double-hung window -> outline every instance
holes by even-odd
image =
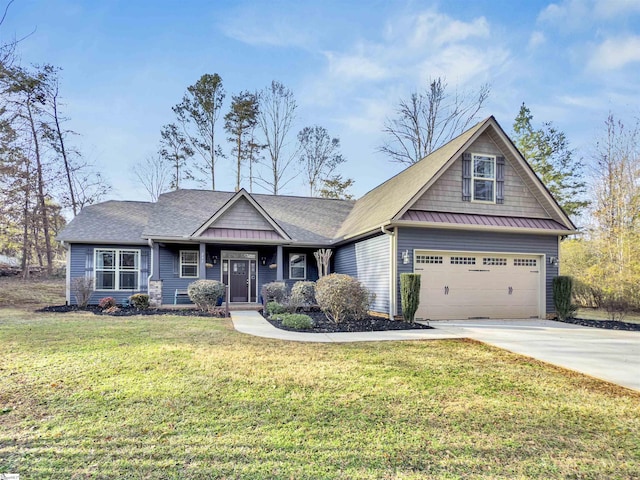
[[[140,250],[113,249],[94,249],[95,275],[95,290],[138,290],[140,283]]]
[[[199,278],[199,252],[192,250],[181,250],[180,253],[180,278]]]
[[[487,202],[495,203],[496,194],[496,156],[473,154],[472,165],[472,201]]]
[[[293,253],[289,255],[289,279],[296,280],[306,280],[306,254],[297,254]]]

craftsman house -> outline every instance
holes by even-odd
[[[355,276],[377,295],[372,310],[390,316],[401,314],[399,281],[401,272],[422,273],[421,301],[417,317],[426,319],[507,318],[543,317],[553,310],[551,281],[558,273],[559,240],[576,229],[493,117],[488,118],[355,201],[217,191],[179,190],[161,195],[156,203],[111,201],[87,207],[57,236],[67,249],[67,301],[75,303],[69,287],[76,276],[94,279],[93,303],[108,295],[121,302],[135,292],[148,292],[154,305],[182,302],[180,295],[194,279],[218,279],[228,285],[231,303],[259,303],[262,284],[280,279],[288,283],[319,278],[314,253],[320,249],[331,249],[331,271]]]

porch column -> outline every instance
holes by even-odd
[[[200,243],[199,246],[199,279],[206,279],[206,244],[204,243]]]
[[[282,281],[283,279],[283,249],[281,245],[278,245],[277,247],[276,266],[277,264],[276,273],[276,280],[278,281]]]
[[[159,245],[157,242],[153,242],[152,251],[151,250],[152,275],[151,280],[160,280],[160,264]]]

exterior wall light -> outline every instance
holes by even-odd
[[[404,264],[409,264],[410,262],[410,255],[408,250],[405,250],[402,254],[403,265]]]

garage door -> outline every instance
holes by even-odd
[[[426,319],[511,318],[530,318],[539,316],[540,293],[541,257],[509,254],[481,254],[474,252],[446,252],[416,251],[414,271],[421,274],[421,284],[420,305],[415,317]]]

